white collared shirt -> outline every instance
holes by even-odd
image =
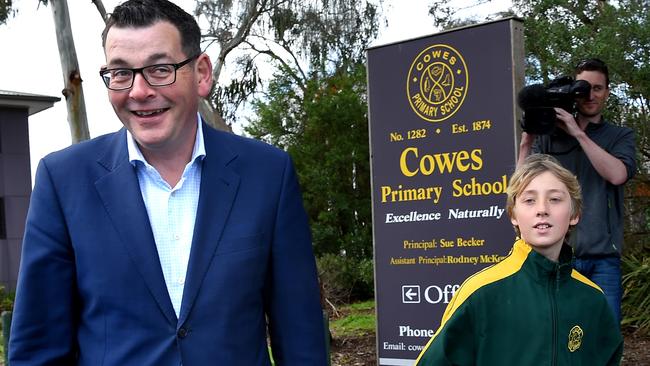
[[[147,162],[137,145],[131,133],[127,131],[127,144],[130,163],[136,168],[137,175],[141,192],[147,211],[168,292],[177,316],[179,316],[190,253],[200,192],[202,161],[206,154],[203,138],[201,119],[197,116],[198,126],[192,156],[185,168],[181,178],[175,187],[171,187],[161,176],[157,170]]]

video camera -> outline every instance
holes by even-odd
[[[556,116],[555,107],[563,109],[572,114],[575,112],[575,100],[578,98],[588,98],[591,91],[591,87],[590,83],[584,80],[575,80],[569,76],[562,76],[551,81],[547,87],[542,84],[535,84],[524,87],[518,94],[518,105],[523,111],[523,118],[521,124],[523,130],[529,133],[538,135],[551,134],[555,128]]]

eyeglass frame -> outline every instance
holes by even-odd
[[[140,73],[145,81],[152,87],[159,87],[171,85],[175,83],[178,69],[188,64],[199,57],[203,53],[199,53],[179,63],[162,63],[149,65],[139,68],[127,68],[123,67],[111,68],[103,68],[98,72],[107,89],[115,91],[124,91],[132,88],[133,86],[136,74]],[[173,80],[168,83],[162,84],[152,84],[143,71],[153,67],[159,67],[162,66],[173,66],[174,74]],[[111,72],[116,71],[116,70],[131,71],[131,81],[128,87],[118,88],[113,88],[109,86],[110,78],[106,78],[104,75]]]

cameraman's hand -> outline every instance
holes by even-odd
[[[557,119],[556,126],[564,130],[567,134],[576,138],[581,134],[584,133],[573,116],[565,110],[561,108],[554,108],[555,110]]]
[[[531,134],[524,131],[521,136],[520,143],[520,150],[523,150],[530,151],[531,148],[537,136],[536,134]]]
[[[517,166],[521,165],[527,156],[529,156],[531,152],[533,144],[537,136],[537,135],[528,133],[524,131],[522,133],[520,141],[519,154],[517,162]]]

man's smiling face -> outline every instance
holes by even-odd
[[[189,143],[193,145],[197,121],[198,97],[206,94],[200,82],[201,76],[196,65],[198,61],[194,61],[176,70],[176,81],[170,85],[153,87],[146,81],[141,73],[135,73],[133,85],[130,89],[119,91],[108,90],[110,101],[117,115],[124,125],[131,133],[145,155],[149,152],[171,152]],[[112,27],[107,34],[105,49],[107,68],[139,68],[155,64],[168,63],[176,64],[194,55],[185,55],[182,50],[180,33],[171,23],[160,21],[150,26],[139,28],[128,27],[122,28]]]

